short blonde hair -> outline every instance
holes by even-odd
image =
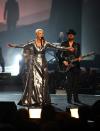
[[[43,31],[44,33],[44,30],[40,28],[39,28],[35,30],[35,34],[36,34],[40,31]]]

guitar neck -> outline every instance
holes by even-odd
[[[94,54],[89,54],[81,56],[82,59],[84,59],[84,58],[92,55]]]
[[[92,52],[85,55],[81,56],[79,56],[83,59],[90,56],[95,55],[95,54],[96,53]],[[72,58],[71,63],[74,62],[79,61],[79,57],[77,58],[73,59]]]
[[[72,59],[70,62],[72,63],[75,62],[79,60],[79,58],[74,58],[76,59]]]

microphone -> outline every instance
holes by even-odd
[[[41,37],[41,40],[44,40],[44,37]]]
[[[43,36],[42,38],[41,36],[41,46],[43,46],[44,41],[45,41]]]

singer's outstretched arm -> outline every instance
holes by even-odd
[[[8,44],[8,47],[17,48],[25,48],[25,47],[30,45],[35,41],[32,40],[30,41],[29,41],[25,44],[15,45],[17,44],[11,43],[13,44]]]
[[[20,45],[12,44],[8,44],[8,47],[15,48],[24,48],[24,45]]]

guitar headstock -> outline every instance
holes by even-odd
[[[93,51],[90,52],[85,55],[81,56],[82,59],[87,57],[96,55],[97,54]]]
[[[89,53],[88,54],[89,56],[96,55],[96,52],[92,51]]]

